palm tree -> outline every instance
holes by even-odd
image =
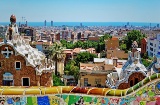
[[[52,60],[55,61],[55,75],[58,75],[57,69],[57,65],[59,61],[60,62],[65,59],[65,54],[63,52],[65,48],[61,46],[63,45],[59,42],[54,42],[53,44],[49,49],[49,55]]]

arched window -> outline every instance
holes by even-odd
[[[6,71],[3,75],[3,86],[12,86],[13,84],[13,75],[11,73],[7,72]]]

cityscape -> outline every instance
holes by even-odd
[[[0,94],[0,105],[160,105],[160,23],[160,15],[158,9],[160,2],[159,0],[98,0],[54,0],[50,1],[38,0],[31,1],[13,0],[4,0],[0,2],[0,11],[2,11],[0,18]]]

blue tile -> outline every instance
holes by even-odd
[[[157,87],[160,92],[160,81],[158,84],[157,82]]]
[[[45,96],[41,97],[37,97],[38,105],[50,105],[49,97],[48,96]]]

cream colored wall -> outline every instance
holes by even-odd
[[[64,73],[64,62],[58,62],[57,65],[58,73],[59,71],[60,75],[63,75]]]
[[[84,76],[81,76],[80,82],[80,86],[84,86],[84,78],[88,78],[88,84],[91,84],[91,86],[96,86],[95,81],[95,79],[101,79],[101,84],[100,82],[101,86],[106,86],[105,82],[107,77],[107,75],[106,74],[100,75],[101,74],[96,75],[88,74]]]
[[[114,66],[115,65],[107,65],[106,63],[105,68],[105,70],[113,70]]]
[[[90,63],[92,64],[86,63],[80,63],[80,67],[85,67],[85,66],[89,67],[96,66],[104,66],[105,63],[103,62],[99,62],[101,63]]]
[[[95,62],[94,64],[82,63],[80,63],[80,69],[83,69],[85,67],[93,67],[97,66],[98,67],[103,67],[104,69],[102,70],[112,70],[114,66],[115,65],[110,64],[106,64],[103,62]]]

